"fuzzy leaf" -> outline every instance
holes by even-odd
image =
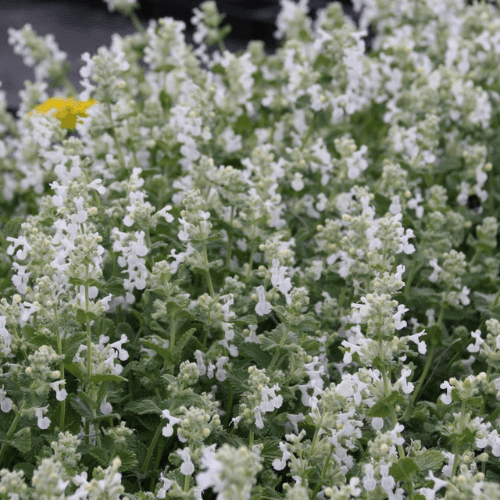
[[[194,328],[192,328],[182,333],[181,333],[176,341],[175,346],[175,352],[176,362],[181,360],[182,351],[192,336],[196,331],[198,329]]]
[[[404,404],[405,400],[403,396],[397,392],[395,390],[389,397],[381,399],[374,404],[367,413],[371,417],[376,417],[385,418],[391,416],[392,411],[396,404]]]
[[[135,452],[125,447],[123,442],[119,444],[123,445],[116,449],[116,453],[121,460],[121,465],[119,468],[120,472],[133,470],[136,469],[139,464]]]
[[[85,343],[87,336],[86,332],[78,332],[62,340],[63,353],[65,354],[65,360],[70,363],[72,362],[80,346]]]
[[[85,310],[78,308],[76,314],[76,320],[80,323],[86,323],[88,319],[88,321],[97,320],[98,316],[94,313],[90,312],[91,311],[87,312]]]
[[[109,465],[110,459],[108,454],[104,448],[95,446],[90,446],[88,452],[93,458],[95,458],[102,467],[106,467]]]
[[[65,370],[66,370],[78,379],[81,380],[85,377],[84,376],[80,369],[80,368],[77,364],[73,363],[69,363],[65,362],[64,364]]]
[[[144,345],[146,347],[152,350],[158,354],[165,360],[166,360],[168,364],[172,364],[173,362],[172,354],[170,350],[160,346],[152,342],[145,339],[140,339],[140,340]]]
[[[119,375],[111,374],[98,374],[90,377],[89,381],[98,384],[96,383],[107,382],[128,382],[128,379],[124,378]]]
[[[440,468],[444,460],[444,456],[440,451],[436,450],[428,450],[423,453],[413,458],[421,471],[436,470]]]
[[[124,411],[142,415],[145,414],[161,414],[162,411],[154,401],[150,399],[141,399],[143,400],[129,402],[124,408]]]
[[[390,467],[390,473],[395,480],[398,481],[411,482],[413,478],[415,472],[419,471],[419,467],[413,458],[405,457],[400,459]]]
[[[31,427],[25,427],[13,435],[12,445],[20,451],[23,455],[30,451],[32,446],[31,441]]]

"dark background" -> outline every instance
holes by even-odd
[[[8,28],[20,29],[29,22],[39,37],[53,33],[60,50],[65,51],[72,68],[69,78],[77,90],[81,91],[79,70],[82,66],[81,53],[88,52],[93,56],[100,46],[110,46],[112,33],[117,33],[123,36],[136,32],[131,20],[118,13],[109,13],[107,5],[103,0],[0,0],[0,81],[2,85],[0,89],[6,91],[8,107],[11,112],[16,112],[20,102],[19,91],[24,88],[24,80],[35,81],[33,69],[25,66],[21,56],[14,54],[12,46],[8,44]],[[252,40],[264,40],[267,53],[274,53],[278,44],[273,36],[276,18],[280,10],[279,0],[218,0],[217,4],[219,12],[227,14],[223,24],[232,24],[232,31],[225,41],[226,48],[233,52],[246,48],[248,42]],[[200,5],[203,0],[139,0],[141,7],[135,12],[146,29],[149,20],[169,16],[186,23],[185,37],[187,42],[191,43],[193,30],[190,20],[192,16],[192,9]],[[317,10],[327,6],[332,0],[309,0],[309,16],[315,20]],[[351,0],[342,0],[345,14],[352,15]]]

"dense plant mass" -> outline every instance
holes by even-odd
[[[77,93],[67,78],[69,67],[52,36],[38,37],[30,25],[9,30],[9,42],[35,73],[35,83],[26,81],[17,120],[7,113],[4,93],[0,100],[0,443],[0,499],[289,499],[500,499],[500,286],[497,240],[500,181],[500,12],[495,4],[458,0],[355,0],[360,26],[345,17],[339,4],[332,3],[310,20],[307,0],[282,0],[275,36],[283,42],[274,55],[266,55],[262,41],[235,55],[223,47],[229,28],[211,0],[194,9],[195,47],[185,44],[183,23],[168,17],[151,22],[145,31],[134,14],[135,0],[107,0],[109,7],[130,17],[139,31],[130,37],[113,36],[111,46],[82,56],[82,92]],[[63,112],[35,110],[50,98],[95,102],[81,113],[75,101]],[[370,26],[376,36],[368,53],[363,42]],[[61,126],[66,114],[74,116],[73,127]]]

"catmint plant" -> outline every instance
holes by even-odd
[[[81,500],[224,499],[355,499],[425,500],[499,497],[500,465],[500,310],[498,237],[500,56],[500,2],[354,0],[355,21],[345,15],[339,2],[331,2],[312,17],[308,0],[281,0],[274,35],[280,46],[268,55],[263,42],[254,41],[237,54],[226,50],[224,40],[231,30],[215,1],[205,1],[192,10],[193,46],[185,42],[186,23],[167,17],[140,23],[137,0],[105,0],[109,11],[127,16],[138,32],[124,37],[114,34],[109,45],[82,56],[80,89],[68,81],[69,65],[53,36],[39,37],[30,24],[9,30],[9,45],[34,72],[34,81],[25,81],[17,116],[9,114],[5,92],[0,92],[0,498]]]

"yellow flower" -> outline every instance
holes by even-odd
[[[44,114],[53,110],[57,111],[52,115],[59,119],[63,128],[75,129],[78,116],[84,117],[88,116],[86,112],[87,108],[97,103],[96,99],[90,99],[86,101],[76,101],[71,97],[66,99],[66,98],[53,97],[34,108],[34,111]],[[83,123],[80,119],[79,123]],[[31,116],[32,112],[29,113]]]

